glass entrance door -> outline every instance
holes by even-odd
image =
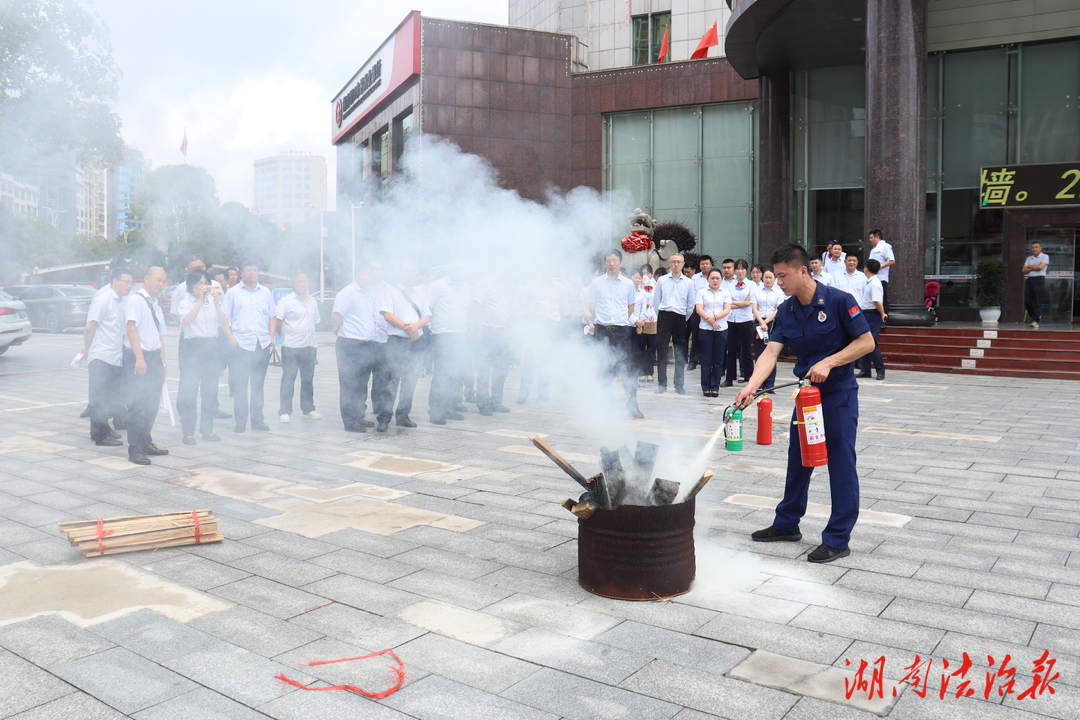
[[[1072,323],[1075,317],[1080,322],[1080,294],[1074,269],[1077,228],[1037,228],[1028,230],[1027,236],[1028,248],[1025,256],[1030,253],[1031,242],[1041,242],[1044,253],[1050,256],[1050,262],[1047,269],[1046,292],[1043,319],[1043,323]]]

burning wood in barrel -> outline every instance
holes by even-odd
[[[633,600],[655,600],[679,595],[688,591],[696,573],[693,531],[696,496],[713,475],[707,471],[681,502],[676,503],[680,488],[679,482],[653,477],[659,446],[638,441],[633,455],[625,445],[615,450],[600,448],[601,473],[588,479],[539,437],[533,437],[532,443],[587,491],[577,500],[568,499],[561,504],[578,518],[579,584],[590,592],[610,598]]]

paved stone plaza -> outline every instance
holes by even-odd
[[[597,472],[598,428],[579,425],[559,403],[512,405],[513,413],[483,417],[471,406],[465,420],[437,428],[426,421],[427,379],[417,387],[416,429],[351,435],[340,424],[332,336],[322,334],[315,400],[324,420],[277,423],[278,368],[266,377],[268,433],[233,434],[231,420],[220,421],[221,442],[182,446],[180,431],[160,415],[153,436],[172,453],[143,468],[126,462],[126,448],[98,448],[88,438],[86,372],[66,369],[82,338],[70,334],[36,336],[0,361],[0,718],[34,719],[407,719],[830,719],[867,718],[1080,718],[1080,437],[1074,417],[1080,383],[889,371],[886,382],[862,381],[859,453],[863,513],[851,539],[852,556],[823,566],[807,563],[828,509],[812,505],[799,543],[751,544],[748,533],[771,524],[771,507],[782,493],[787,438],[765,447],[753,443],[754,411],[748,412],[744,451],[715,450],[708,465],[717,474],[697,498],[697,582],[692,592],[669,601],[627,602],[595,597],[577,585],[577,521],[558,503],[581,494],[577,485],[531,447],[527,437],[540,434],[588,475]],[[221,519],[225,542],[88,559],[67,544],[58,522],[187,510],[209,508]],[[639,394],[645,418],[603,434],[655,442],[690,459],[703,447],[735,392],[707,401],[690,386],[686,396]],[[347,691],[311,692],[275,680],[279,673],[316,688],[346,683],[377,692],[395,682],[385,657],[306,668],[311,661],[354,657],[393,647],[406,669],[405,687],[378,702]],[[1059,677],[1032,698],[1019,699],[1045,649]],[[895,687],[919,656],[926,685]],[[827,476],[820,470],[811,488],[811,503],[829,503]],[[1015,671],[1013,694],[998,695],[1009,673],[997,674],[1006,655]],[[781,432],[794,401],[783,391],[775,404]],[[175,337],[170,337],[169,387],[176,391]],[[862,661],[867,684],[844,695]],[[884,667],[883,699],[874,694],[873,671]],[[517,371],[508,379],[508,399],[516,396]],[[973,696],[955,698],[965,679]],[[964,652],[973,665],[959,676]]]

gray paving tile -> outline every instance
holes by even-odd
[[[364,720],[412,720],[412,716],[394,710],[381,703],[347,691],[308,691],[299,690],[264,704],[258,708],[261,713],[279,720],[356,720],[360,717]]]
[[[851,639],[830,633],[842,632],[840,627],[830,628],[830,632],[807,630],[794,626],[757,620],[733,615],[722,614],[694,632],[696,635],[751,649],[764,649],[769,651],[823,664],[831,664],[852,643]]]
[[[925,600],[942,604],[962,607],[972,593],[971,589],[942,582],[932,582],[927,580],[893,576],[853,569],[838,580],[838,584],[850,588],[912,599]]]
[[[513,590],[502,589],[429,570],[421,570],[388,583],[393,587],[430,598],[472,609],[480,609],[513,595]]]
[[[980,589],[1024,597],[1043,598],[1049,590],[1050,582],[1018,576],[1009,572],[1014,562],[1006,559],[1002,559],[995,563],[992,573],[945,566],[927,562],[915,575],[916,579],[948,584],[962,588]],[[1024,563],[1015,563],[1024,568]],[[1067,574],[1062,567],[1062,575]]]
[[[252,573],[188,553],[181,553],[162,559],[156,554],[132,558],[132,562],[145,569],[190,587],[203,591],[248,577]]]
[[[787,714],[783,716],[784,720],[873,720],[879,716],[873,713],[847,706],[810,697],[800,697],[798,701]]]
[[[789,622],[807,607],[806,603],[776,598],[735,590],[720,593],[704,592],[696,588],[680,598],[681,602],[724,613],[759,619],[771,622],[784,623]]]
[[[232,567],[278,582],[297,587],[305,585],[337,574],[336,571],[272,552],[267,551],[262,553],[245,557],[230,563]]]
[[[1010,618],[999,614],[951,607],[927,602],[898,598],[882,614],[881,619],[898,621],[909,624],[955,631],[973,635],[996,638],[1007,642],[1022,643],[1027,642],[1035,628],[1035,624],[1029,621]],[[1020,598],[1013,598],[1014,602],[1020,602]]]
[[[234,602],[280,618],[286,619],[303,612],[309,608],[326,603],[329,599],[260,577],[250,577],[212,589],[210,593]]]
[[[332,577],[305,585],[304,590],[334,599],[338,602],[379,615],[390,615],[421,600],[420,596],[402,590],[348,575],[338,574]]]
[[[1020,618],[1073,629],[1080,629],[1080,616],[1075,607],[1055,602],[1016,597],[982,590],[976,590],[966,605],[965,609],[981,611],[1012,618]]]
[[[246,706],[256,707],[295,690],[277,680],[275,676],[281,673],[306,684],[315,680],[310,676],[231,644],[219,641],[192,648],[187,653],[175,656],[163,663],[169,669]]]
[[[916,613],[905,613],[905,616],[912,614],[921,622],[907,622],[879,617],[852,614],[825,608],[810,606],[789,624],[795,627],[822,632],[843,633],[845,637],[873,642],[883,637],[888,637],[890,643],[900,648],[908,649],[918,652],[930,652],[944,634],[944,630],[928,627],[925,623],[930,622],[931,618],[924,618]],[[955,609],[945,606],[934,606],[944,611]],[[894,604],[903,600],[895,600]]]
[[[43,615],[0,627],[0,646],[39,667],[47,669],[114,647],[112,643],[55,615]]]
[[[82,692],[76,691],[55,700],[48,702],[16,715],[10,716],[10,720],[71,720],[76,717],[80,720],[123,720],[127,717],[109,706]]]
[[[630,621],[626,621],[595,638],[596,642],[674,663],[722,674],[751,653],[748,649],[714,640],[646,625]]]
[[[504,567],[501,563],[464,556],[436,548],[428,547],[419,547],[394,556],[394,560],[403,563],[420,568],[438,571],[447,574],[472,580],[490,574]]]
[[[872,615],[878,615],[892,600],[892,594],[885,594],[879,589],[871,593],[867,588],[847,589],[853,586],[843,584],[843,580],[851,574],[860,572],[852,569],[838,581],[838,585],[830,585],[787,578],[772,578],[756,588],[752,594],[790,600],[801,603]],[[890,577],[890,581],[897,580]]]
[[[521,594],[517,594],[486,607],[485,613],[498,617],[580,639],[590,639],[618,624],[621,620],[617,618],[580,607],[537,598]]]
[[[610,720],[614,718],[632,718],[644,720],[666,720],[674,716],[682,708],[677,705],[554,670],[545,668],[504,692],[502,696],[570,720]]]
[[[540,669],[539,665],[432,633],[429,633],[396,648],[398,655],[408,659],[408,668],[420,668],[440,676],[483,691],[495,694],[501,693],[514,684],[534,674]]]
[[[335,603],[326,607],[296,615],[291,622],[326,636],[339,639],[356,645],[370,652],[396,646],[420,636],[426,631],[400,621],[383,617],[344,605]]]
[[[200,617],[189,622],[191,627],[238,646],[267,657],[272,657],[319,639],[322,634],[244,606],[238,606]]]
[[[308,561],[320,566],[378,583],[386,583],[416,572],[418,567],[401,561],[402,555],[393,560],[349,549],[339,548],[334,551],[314,558]]]
[[[781,718],[797,701],[798,697],[792,694],[735,680],[704,671],[655,660],[622,683],[620,687],[704,712],[716,713],[728,718]]]
[[[645,665],[651,660],[649,656],[619,649],[593,641],[582,640],[535,628],[530,628],[492,646],[493,650],[524,660],[609,684],[617,684]]]
[[[30,709],[62,697],[74,692],[74,688],[64,681],[7,651],[0,648],[0,677],[4,678],[5,691],[0,694],[0,716],[5,717]]]
[[[187,652],[191,649],[214,642],[214,638],[190,626],[150,610],[143,610],[90,627],[91,632],[156,663],[160,663]]]
[[[581,588],[577,580],[577,570],[576,566],[571,570],[558,576],[517,567],[506,567],[478,578],[478,582],[489,584],[501,589],[507,589],[520,593],[560,603],[578,604],[596,596]]]
[[[308,560],[328,553],[338,549],[336,545],[309,538],[289,532],[274,530],[248,538],[248,543],[256,547],[299,560]]]
[[[177,696],[139,712],[132,716],[137,720],[175,720],[179,718],[199,718],[199,720],[265,720],[266,715],[206,688],[199,688],[190,692]]]
[[[124,648],[114,648],[54,668],[53,673],[92,696],[121,712],[128,715],[197,688],[195,683],[147,659]]]
[[[508,699],[487,693],[447,679],[432,675],[385,699],[382,703],[421,720],[557,720],[559,716],[528,707]]]

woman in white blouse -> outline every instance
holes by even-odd
[[[701,382],[702,392],[705,397],[717,397],[724,368],[724,359],[727,336],[727,318],[732,308],[730,295],[723,285],[723,272],[718,268],[713,268],[708,275],[708,286],[698,291],[695,310],[700,319],[699,327]]]
[[[636,332],[633,338],[636,360],[638,364],[639,382],[652,382],[656,353],[656,326],[657,314],[654,305],[654,284],[650,266],[645,265],[631,277],[635,285],[635,318]]]
[[[784,301],[785,295],[780,288],[775,286],[775,276],[772,270],[768,269],[763,272],[763,287],[755,292],[755,301],[752,307],[755,321],[758,329],[754,341],[755,355],[759,358],[764,351],[766,345],[768,334],[772,331],[778,306]],[[771,388],[775,383],[776,371],[774,370],[761,386],[763,388]]]
[[[212,432],[218,387],[219,356],[220,350],[219,335],[231,336],[227,319],[220,306],[221,291],[213,287],[205,270],[192,270],[186,281],[186,291],[182,293],[175,311],[181,320],[182,336],[179,353],[179,383],[177,406],[181,421],[184,444],[192,445],[196,443],[194,437],[197,421],[200,426],[203,440],[215,442],[221,439]],[[196,406],[201,387],[201,417],[196,415]]]

